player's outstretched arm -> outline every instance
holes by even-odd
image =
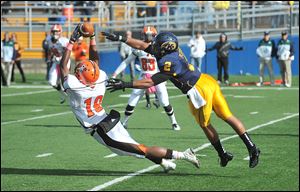
[[[99,56],[97,50],[95,37],[95,33],[90,37],[90,41],[89,54],[89,59],[97,63],[98,65],[99,61]]]
[[[73,46],[76,41],[81,37],[81,33],[79,32],[79,28],[81,24],[78,24],[76,28],[74,30],[70,38],[69,43],[68,43],[66,48],[63,54],[60,64],[61,73],[61,77],[62,83],[64,82],[64,78],[69,74],[69,70],[67,66],[68,62],[69,61]]]
[[[132,82],[125,82],[119,79],[111,79],[108,81],[107,88],[109,90],[112,92],[119,90],[125,90],[125,88],[131,88],[142,89],[146,89],[159,84],[171,78],[171,76],[160,72],[151,77],[151,79],[146,79],[136,80]]]
[[[113,33],[110,33],[102,32],[102,36],[103,35],[108,39],[112,41],[119,41],[123,42],[132,47],[136,49],[143,50],[145,50],[148,46],[149,48],[149,43],[147,43],[141,40],[133,38],[128,38],[124,36],[120,35],[117,35]]]

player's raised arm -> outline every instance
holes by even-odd
[[[89,54],[89,60],[91,60],[97,63],[98,65],[99,61],[99,56],[97,50],[95,37],[95,33],[92,33],[94,34],[90,37],[90,41]]]
[[[62,82],[64,82],[64,78],[69,74],[69,70],[67,66],[72,50],[74,43],[81,37],[81,33],[79,32],[79,28],[81,24],[78,24],[74,30],[70,38],[69,43],[68,43],[66,48],[63,54],[60,64],[61,74],[61,78]]]
[[[132,47],[136,49],[143,50],[147,49],[149,47],[149,43],[147,43],[141,40],[133,38],[128,38],[124,36],[111,33],[102,32],[102,36],[103,35],[108,39],[112,41],[121,41]]]

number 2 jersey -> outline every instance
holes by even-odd
[[[69,74],[66,78],[63,84],[70,101],[70,106],[73,112],[77,119],[88,134],[92,130],[90,127],[97,124],[103,120],[107,115],[102,107],[102,102],[106,89],[106,84],[107,76],[104,71],[100,70],[100,74],[98,79],[96,82],[94,87],[88,87],[80,82],[74,75]]]
[[[155,74],[158,72],[159,72],[157,64],[156,58],[150,54],[145,52],[141,50],[133,50],[131,54],[124,60],[116,70],[115,73],[117,75],[123,71],[124,69],[125,71],[126,66],[136,59],[137,56],[139,60],[141,67],[141,75],[148,74],[154,75]]]

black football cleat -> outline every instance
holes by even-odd
[[[254,168],[256,165],[257,167],[257,165],[259,161],[260,149],[255,147],[253,147],[249,152],[250,161],[249,162],[249,166],[250,168]]]
[[[232,154],[228,152],[224,153],[222,156],[218,156],[220,157],[219,161],[220,159],[220,166],[222,167],[226,167],[229,161],[231,161],[233,158],[233,154]]]

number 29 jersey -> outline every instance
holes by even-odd
[[[104,110],[102,106],[102,102],[106,89],[106,84],[107,76],[104,71],[100,70],[99,78],[96,82],[94,87],[88,87],[83,84],[73,75],[69,74],[65,80],[63,85],[66,90],[67,95],[69,96],[70,104],[72,111],[80,123],[87,133],[91,131],[90,127],[102,121],[107,115]]]

